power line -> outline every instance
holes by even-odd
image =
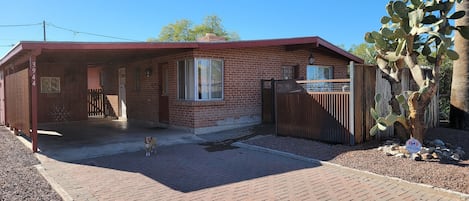
[[[137,42],[142,42],[142,41],[131,39],[124,38],[111,36],[99,34],[87,32],[85,32],[74,30],[71,29],[58,26],[51,23],[48,23],[45,25],[50,26],[59,29],[71,32],[74,34],[82,34],[95,36],[107,38],[121,40]]]
[[[42,23],[36,23],[34,24],[14,24],[4,25],[0,25],[0,27],[20,27],[35,26],[42,25]]]

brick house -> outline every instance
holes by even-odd
[[[162,125],[185,129],[197,134],[261,123],[261,79],[309,79],[346,78],[349,61],[363,64],[363,60],[335,46],[319,37],[295,38],[228,42],[224,41],[207,41],[168,43],[114,43],[62,42],[20,42],[0,60],[0,101],[0,118],[0,123],[11,125],[19,130],[37,129],[37,123],[87,120],[89,107],[87,98],[89,89],[101,89],[107,101],[105,114],[119,118],[147,122],[154,125]],[[308,64],[309,57],[314,57],[314,63]]]

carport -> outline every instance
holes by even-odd
[[[0,110],[0,123],[8,126],[17,133],[21,133],[30,137],[32,141],[32,148],[35,153],[38,149],[38,124],[54,122],[49,125],[56,125],[60,122],[88,121],[87,104],[87,82],[88,78],[87,69],[91,67],[101,67],[110,72],[105,79],[111,83],[103,89],[116,96],[116,116],[125,122],[126,118],[125,68],[127,64],[153,58],[156,58],[188,51],[196,47],[195,43],[78,43],[64,42],[20,42],[0,60]]]
[[[164,146],[176,144],[195,143],[204,141],[197,136],[179,129],[166,128],[150,126],[139,122],[110,119],[106,119],[91,119],[86,121],[66,122],[39,124],[38,133],[38,146],[41,154],[55,160],[64,161],[74,161],[82,159],[128,152],[132,152],[141,150],[143,157],[144,137],[149,136],[156,137],[158,146]]]

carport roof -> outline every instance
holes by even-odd
[[[110,60],[120,59],[143,58],[187,51],[195,49],[217,49],[240,48],[247,48],[273,46],[285,46],[286,49],[317,49],[329,52],[358,63],[364,63],[362,59],[338,47],[319,37],[304,37],[300,38],[291,38],[279,39],[257,40],[214,42],[49,42],[27,41],[21,41],[8,52],[0,61],[0,68],[4,68],[8,64],[13,62],[17,64],[28,61],[30,56],[58,57],[65,58],[77,58],[86,59],[92,62],[103,62],[105,59]]]

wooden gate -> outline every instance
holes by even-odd
[[[102,89],[88,89],[88,112],[88,116],[104,116],[105,114],[105,108],[106,102],[104,94]]]
[[[275,81],[277,80],[271,79],[269,80],[261,80],[261,93],[262,109],[261,107],[262,113],[262,122],[265,123],[275,123],[275,105],[274,101],[275,87]]]

